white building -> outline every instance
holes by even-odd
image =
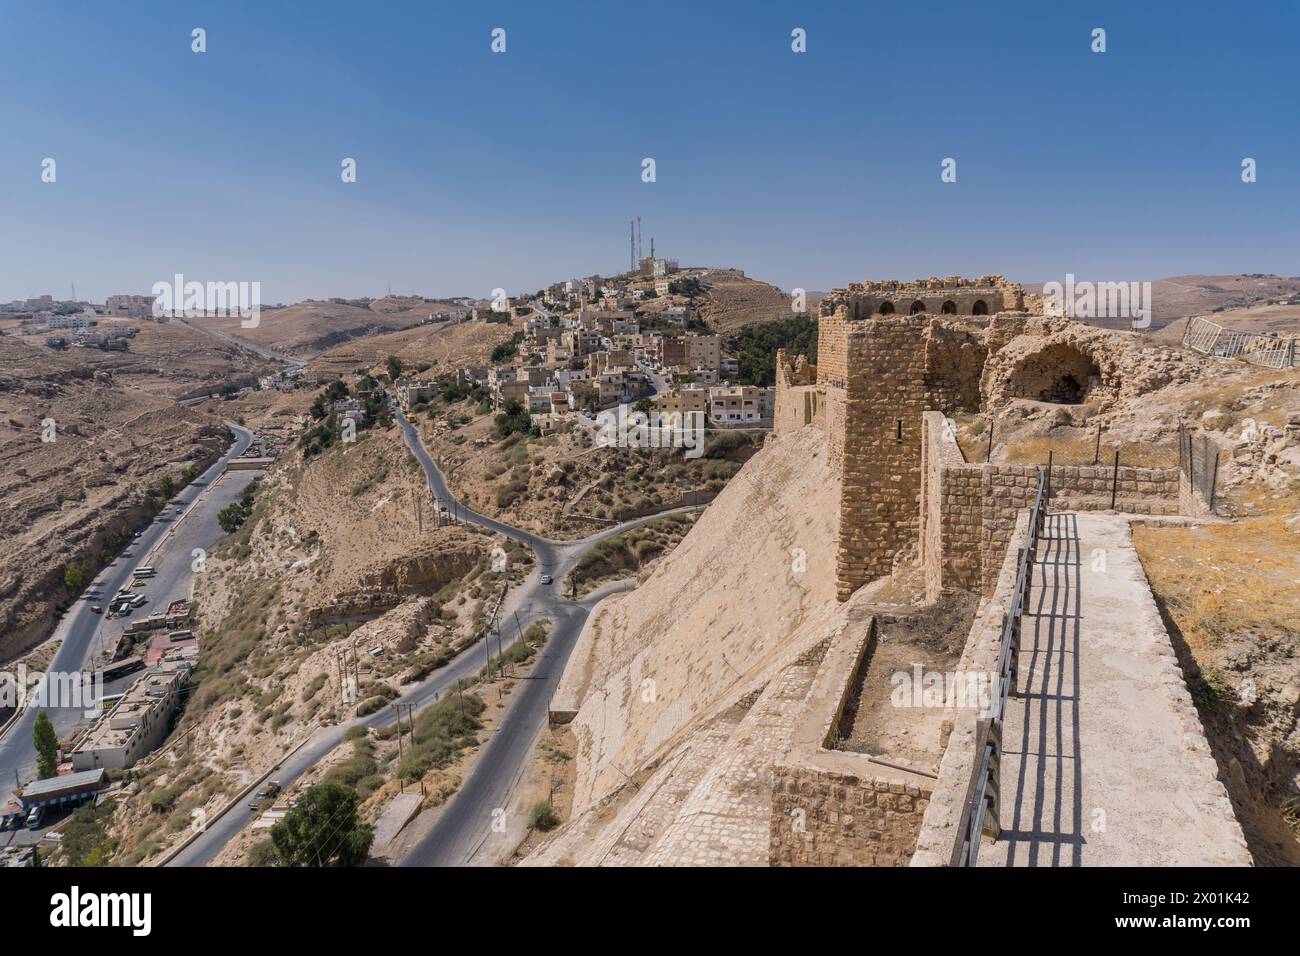
[[[70,755],[74,772],[98,769],[125,769],[156,748],[166,736],[171,717],[178,707],[181,690],[189,676],[189,666],[182,666],[169,670],[160,670],[140,678],[124,695],[108,714],[100,717]]]

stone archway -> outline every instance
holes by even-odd
[[[878,311],[880,315],[891,315],[895,313],[895,309],[893,303],[888,301],[885,301],[880,304]]]
[[[941,314],[957,314],[958,310],[956,303],[952,300],[945,300],[941,307]]]
[[[918,299],[913,302],[909,311],[912,316],[926,312],[926,307],[924,302]]]
[[[975,302],[972,308],[972,314],[981,316],[989,314],[989,309],[987,303],[982,299]]]
[[[1098,366],[1088,354],[1070,345],[1058,343],[1026,356],[1015,365],[1008,378],[1007,396],[1061,404],[1082,404],[1093,386],[1102,384],[1102,374]]]

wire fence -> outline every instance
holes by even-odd
[[[1190,318],[1184,330],[1183,344],[1192,349],[1206,355],[1226,358],[1235,357],[1263,367],[1285,370],[1297,368],[1296,342],[1294,338],[1286,339],[1273,334],[1236,331],[1198,316]]]
[[[1137,441],[1117,433],[1109,433],[1100,424],[1086,434],[1067,439],[1043,437],[1017,439],[1011,442],[1000,442],[995,423],[989,422],[981,435],[966,438],[960,442],[966,461],[979,463],[1032,464],[1046,464],[1050,458],[1054,465],[1115,466],[1117,457],[1121,466],[1152,468],[1177,468],[1181,461],[1180,441],[1175,437],[1157,441]]]

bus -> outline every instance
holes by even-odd
[[[133,576],[146,578],[156,576],[156,569],[151,566],[143,566],[133,570]]]

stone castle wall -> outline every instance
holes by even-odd
[[[774,769],[772,802],[773,844],[768,857],[771,866],[908,866],[915,848],[931,792],[914,784],[830,770],[780,766]]]
[[[875,619],[867,619],[862,626],[847,628],[830,641],[820,662],[803,711],[795,722],[787,752],[773,766],[768,862],[773,866],[905,866],[910,862],[936,777],[891,765],[886,754],[881,757],[831,748],[857,684],[856,678],[868,662],[876,641]]]
[[[773,427],[776,434],[789,433],[810,424],[823,424],[824,410],[816,384],[817,367],[806,362],[803,356],[789,357],[784,350],[778,350],[776,364],[776,390]]]
[[[886,317],[854,322],[841,312],[820,322],[818,385],[826,397],[826,427],[832,462],[842,470],[837,586],[841,601],[866,582],[890,573],[894,555],[917,535],[921,472],[921,417],[926,410],[978,406],[978,370],[984,359],[983,347],[973,334],[945,326],[931,316]],[[821,362],[821,348],[826,347],[831,361]]]
[[[966,464],[953,440],[935,445],[923,433],[923,414],[979,409],[1027,387],[1036,394],[1053,387],[1045,371],[1033,381],[1035,370],[1052,358],[1080,386],[1103,388],[1108,396],[1151,387],[1177,373],[1174,360],[1135,349],[1128,338],[1077,323],[1024,313],[991,315],[987,322],[930,314],[871,314],[870,302],[910,296],[932,309],[926,295],[1002,297],[995,310],[1027,302],[1020,287],[994,276],[976,280],[930,279],[914,283],[882,282],[855,284],[827,295],[821,307],[817,365],[778,354],[775,432],[779,434],[814,424],[823,431],[830,465],[841,478],[835,588],[844,601],[861,585],[891,573],[895,556],[919,537],[932,563],[925,566],[927,590],[933,595],[945,586],[979,590],[990,585],[1018,510],[1027,506],[1036,473],[1033,466]],[[1120,468],[1116,508],[1135,513],[1178,514],[1177,470]],[[1086,510],[1110,508],[1111,468],[1061,465],[1053,469],[1053,506]],[[1093,362],[1100,374],[1092,382]]]
[[[849,319],[859,320],[884,313],[903,315],[916,314],[991,315],[1006,311],[1020,311],[1032,306],[1037,312],[1042,310],[1036,296],[1026,296],[1022,287],[999,276],[988,276],[973,280],[953,276],[944,278],[935,277],[909,282],[890,280],[854,283],[845,288],[832,290],[821,301],[819,309],[821,317],[830,317],[842,308]]]

